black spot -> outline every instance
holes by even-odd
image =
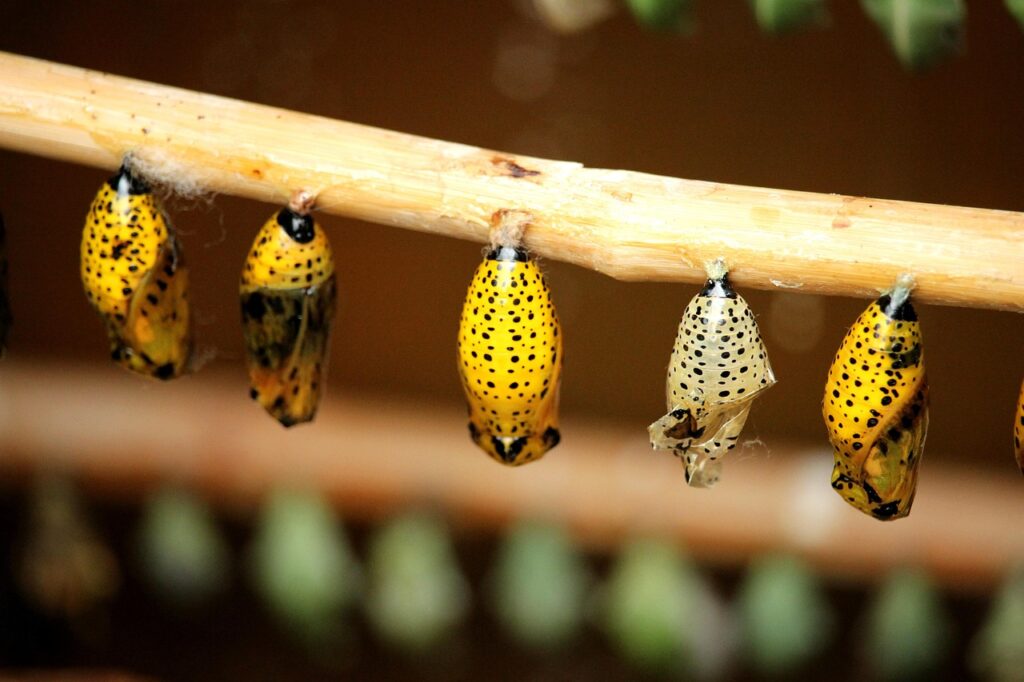
[[[877,507],[872,510],[872,514],[877,518],[881,520],[887,520],[893,517],[898,511],[899,500],[896,500]]]
[[[172,363],[166,363],[161,365],[155,369],[153,376],[161,380],[166,380],[171,379],[174,375],[174,367]]]
[[[887,294],[880,297],[877,302],[878,306],[883,310],[887,317],[893,320],[904,321],[917,321],[916,312],[910,302],[909,298],[905,299],[901,305],[895,308],[892,304],[891,297]]]
[[[717,298],[737,298],[737,294],[730,284],[726,274],[721,279],[715,280],[708,279],[699,296]]]
[[[132,195],[140,195],[148,193],[150,190],[147,184],[141,179],[133,175],[127,165],[122,165],[118,172],[108,180],[108,184],[119,196]]]
[[[242,301],[242,310],[243,318],[261,322],[267,310],[264,296],[258,292],[254,292],[244,297]]]
[[[509,463],[513,462],[518,454],[522,451],[527,439],[524,437],[519,437],[512,440],[507,447],[502,439],[493,435],[491,439],[495,451],[504,462]]]
[[[294,241],[303,244],[311,242],[315,235],[314,222],[311,216],[297,213],[286,207],[280,210],[277,216],[277,222]]]
[[[487,255],[487,259],[506,262],[513,261],[525,262],[529,259],[526,249],[502,246],[491,250]]]

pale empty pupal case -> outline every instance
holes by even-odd
[[[763,391],[774,384],[775,380],[755,318],[745,300],[731,287],[723,263],[716,261],[708,266],[708,280],[703,290],[690,301],[680,323],[669,366],[666,385],[668,413],[648,428],[652,445],[656,449],[671,450],[684,461],[687,482],[693,487],[712,487],[719,480],[723,455],[735,448],[754,399]]]

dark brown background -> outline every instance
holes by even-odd
[[[880,34],[853,2],[832,2],[832,27],[783,38],[763,36],[743,1],[699,3],[699,33],[689,38],[643,32],[623,13],[579,37],[555,38],[525,16],[519,3],[395,0],[384,2],[112,2],[52,2],[0,1],[0,49],[160,82],[408,132],[516,152],[704,180],[1024,210],[1024,35],[996,1],[971,3],[966,54],[920,77],[903,72]],[[338,257],[342,307],[333,344],[331,395],[387,393],[428,401],[462,401],[454,365],[454,338],[462,295],[480,256],[480,245],[326,217]],[[108,363],[102,327],[83,297],[78,277],[79,231],[88,205],[105,172],[0,151],[0,209],[7,215],[15,325],[10,344],[11,359],[73,359],[98,366]],[[563,411],[621,422],[638,432],[662,411],[664,371],[679,316],[695,286],[621,283],[574,267],[548,261],[547,269],[566,332]],[[928,457],[1016,476],[1010,449],[1011,413],[1023,371],[1024,318],[1007,313],[921,306],[934,397]],[[233,596],[234,614],[218,609],[184,655],[170,659],[167,633],[184,631],[137,591],[118,601],[116,646],[101,655],[67,658],[159,671],[178,679],[302,679],[311,677],[305,653],[275,649],[282,641],[250,598]],[[771,443],[794,439],[825,446],[818,408],[824,377],[839,340],[866,301],[744,291],[762,326],[780,382],[755,409],[747,434]],[[237,307],[237,275],[253,234],[275,207],[219,196],[210,201],[171,203],[191,264],[199,343],[215,356],[205,371],[187,379],[199,388],[221,369],[245,385]],[[508,680],[528,673],[540,679],[626,674],[593,638],[570,657],[525,666],[489,628],[477,630],[472,646],[483,673]],[[450,661],[411,668],[370,644],[362,659],[380,680],[414,676],[457,677]],[[18,633],[24,663],[54,662],[52,643],[30,627]],[[492,542],[462,538],[459,548],[474,582]],[[108,528],[125,555],[130,532],[122,509]],[[859,613],[863,595],[832,591],[843,613]],[[962,625],[964,634],[974,631],[983,609],[973,602]],[[3,518],[11,528],[21,506],[5,501]],[[238,627],[258,630],[242,639]]]
[[[0,49],[432,137],[609,167],[734,183],[1024,210],[1024,35],[997,2],[971,3],[966,54],[922,76],[904,73],[880,34],[853,2],[833,3],[831,28],[777,39],[760,34],[744,2],[699,3],[699,31],[692,39],[643,32],[624,13],[578,37],[558,38],[528,19],[515,2],[472,3],[416,0],[380,2],[6,2],[0,5]],[[452,348],[461,299],[481,249],[475,244],[326,217],[339,259],[342,311],[333,345],[332,392],[390,392],[428,400],[460,401]],[[105,172],[0,151],[0,206],[7,216],[16,325],[11,340],[11,356],[74,357],[93,364],[107,362],[101,326],[86,304],[78,280],[78,228]],[[626,283],[551,261],[547,268],[567,335],[563,409],[642,427],[661,411],[663,375],[676,323],[694,286]],[[922,306],[933,394],[929,456],[995,466],[1011,474],[1009,423],[1024,364],[1021,359],[1024,320],[1017,314]],[[749,435],[823,441],[818,404],[831,353],[865,301],[744,291],[760,319],[780,383],[755,409]],[[238,271],[252,235],[273,207],[217,196],[212,202],[171,203],[192,267],[199,343],[243,380],[236,297]],[[550,87],[537,86],[538,61],[551,67]],[[819,334],[803,318],[806,309],[823,315]],[[509,97],[509,90],[534,94],[527,102]]]

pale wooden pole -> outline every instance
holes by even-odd
[[[891,285],[898,273],[911,272],[919,284],[914,296],[924,302],[1024,311],[1024,217],[1023,213],[750,187],[663,177],[627,171],[586,168],[577,163],[537,159],[409,135],[110,75],[0,52],[0,147],[106,168],[116,168],[125,152],[134,153],[143,171],[181,187],[193,187],[281,204],[299,188],[317,194],[321,210],[364,220],[484,242],[491,216],[501,209],[527,210],[534,218],[525,243],[539,255],[591,268],[622,280],[700,281],[706,261],[723,256],[740,286],[835,295],[870,296]]]

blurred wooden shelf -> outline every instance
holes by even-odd
[[[847,507],[828,487],[832,456],[823,442],[808,448],[779,443],[749,443],[731,455],[722,482],[712,491],[688,489],[682,468],[672,456],[649,451],[644,423],[627,429],[571,418],[563,420],[563,443],[542,461],[516,470],[499,466],[473,447],[466,434],[464,409],[456,402],[409,402],[330,393],[315,424],[285,430],[248,400],[243,368],[206,372],[167,384],[144,381],[108,365],[35,364],[6,359],[0,365],[0,484],[17,485],[39,470],[57,470],[73,474],[94,493],[134,501],[165,480],[192,485],[222,508],[249,512],[274,485],[312,486],[323,491],[349,519],[375,520],[414,505],[438,506],[460,528],[495,529],[524,516],[552,517],[566,523],[586,547],[609,550],[634,533],[662,534],[677,540],[700,559],[722,564],[738,564],[761,552],[794,551],[834,577],[871,581],[898,565],[919,565],[952,589],[990,589],[1024,554],[1024,538],[1018,527],[1024,516],[1024,491],[1009,451],[1004,475],[971,471],[969,458],[962,469],[924,463],[913,513],[908,519],[882,524]]]

